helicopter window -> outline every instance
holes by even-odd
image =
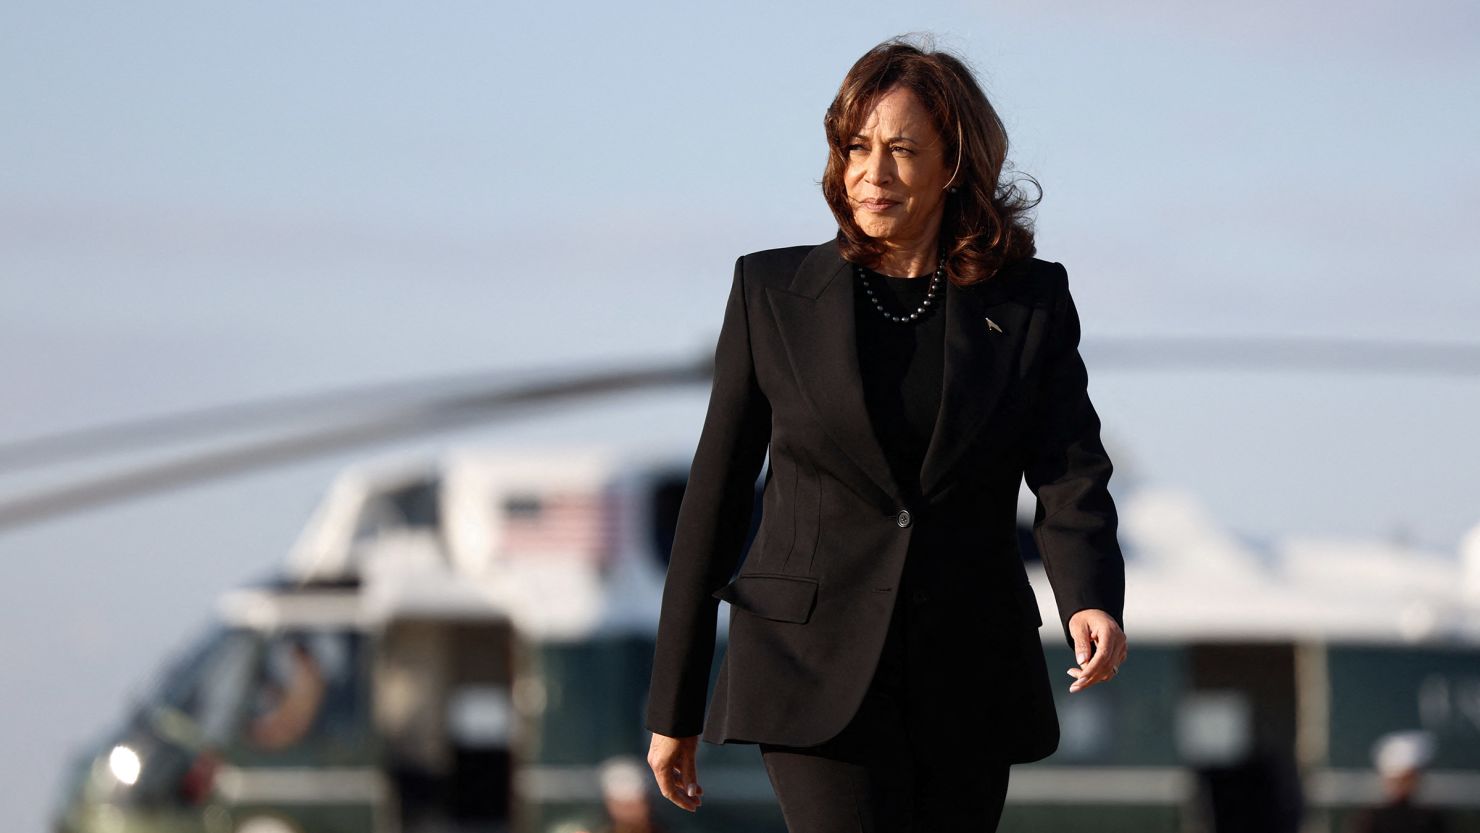
[[[248,720],[241,730],[244,742],[257,749],[270,751],[293,748],[307,742],[332,740],[353,736],[360,727],[361,703],[358,675],[359,635],[353,632],[293,631],[276,634],[266,641],[251,693]]]
[[[668,475],[659,477],[652,489],[649,516],[652,550],[658,561],[665,569],[670,561],[678,516],[687,482],[687,473]],[[747,551],[759,527],[764,483],[770,477],[768,468],[766,476],[757,483],[752,510],[751,522],[741,552]]]
[[[213,624],[200,636],[192,641],[187,648],[172,658],[152,679],[143,698],[145,703],[179,706],[199,677],[201,664],[205,663],[211,651],[227,634],[227,629],[219,624]]]
[[[511,518],[518,518],[526,520],[533,520],[539,517],[542,510],[542,502],[538,496],[530,495],[514,495],[504,499],[504,509],[505,515]]]
[[[439,480],[429,479],[390,493],[386,497],[394,506],[404,520],[406,526],[434,528],[439,526]]]
[[[193,646],[180,662],[161,675],[159,685],[148,702],[175,710],[189,717],[208,739],[221,739],[229,734],[233,717],[237,712],[252,658],[253,636],[250,632],[217,625],[209,630],[203,638]]]
[[[354,535],[356,541],[371,539],[391,530],[400,529],[437,529],[440,522],[439,499],[439,481],[428,478],[405,487],[376,495],[367,501],[360,514]]]

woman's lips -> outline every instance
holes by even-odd
[[[885,211],[899,204],[897,201],[887,200],[861,200],[858,204],[861,209],[878,212]]]

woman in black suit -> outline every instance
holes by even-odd
[[[952,56],[895,39],[870,50],[850,69],[824,119],[830,153],[822,189],[840,227],[835,241],[752,253],[739,259],[718,342],[710,404],[682,503],[664,589],[646,718],[653,735],[648,760],[664,796],[691,812],[701,804],[695,760],[697,741],[757,743],[791,833],[995,830],[1012,763],[1039,760],[1057,749],[1059,730],[1038,629],[1043,620],[1017,548],[1015,504],[1024,478],[1038,500],[1033,532],[1051,583],[1066,641],[1077,653],[1070,693],[1112,679],[1127,655],[1122,623],[1124,568],[1108,481],[1111,471],[1078,349],[1079,322],[1062,265],[1038,259],[1025,213],[1033,204],[1002,178],[1008,142],[1000,120],[964,63]],[[719,599],[731,602],[728,644],[707,716],[705,708]],[[768,455],[760,529],[740,565],[757,475]]]

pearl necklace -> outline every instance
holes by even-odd
[[[935,273],[930,280],[926,296],[914,311],[905,315],[896,315],[885,309],[870,284],[865,269],[860,265],[855,265],[856,273],[861,281],[866,293],[878,311],[887,319],[897,323],[903,323],[916,321],[933,307],[933,301],[944,278],[944,258],[942,257]]]

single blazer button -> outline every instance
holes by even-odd
[[[897,525],[902,528],[907,527],[911,524],[911,515],[907,509],[900,509],[896,518]]]

